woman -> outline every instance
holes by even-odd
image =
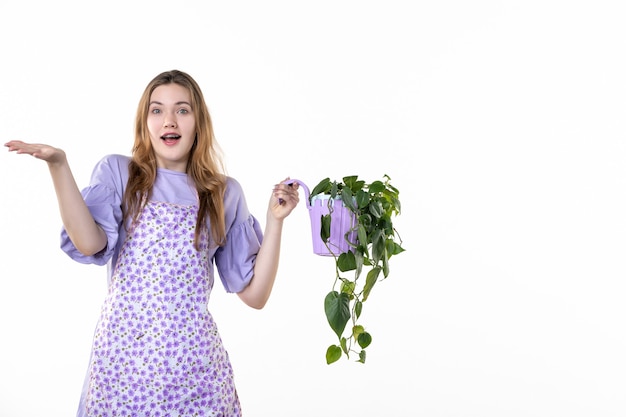
[[[58,199],[63,224],[61,248],[73,259],[81,263],[108,264],[108,292],[96,327],[90,360],[77,416],[241,416],[231,364],[207,305],[213,285],[215,264],[226,291],[238,294],[245,304],[258,309],[263,308],[271,293],[278,267],[283,221],[299,203],[298,187],[279,184],[274,187],[268,207],[264,233],[256,219],[248,210],[240,183],[223,173],[209,113],[201,89],[189,74],[175,70],[159,74],[147,86],[139,102],[132,156],[106,155],[94,168],[89,186],[79,191],[63,150],[48,145],[10,141],[4,146],[19,154],[28,154],[47,162]]]

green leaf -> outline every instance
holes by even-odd
[[[356,361],[364,364],[366,359],[366,352],[365,350],[361,350],[361,352],[359,352],[359,359],[360,360]]]
[[[339,293],[336,291],[329,292],[325,298],[324,305],[325,313],[329,324],[331,328],[336,334],[340,338],[350,317],[349,298],[348,294],[343,293]]]
[[[386,242],[386,249],[389,256],[399,254],[406,250],[399,245],[399,244],[393,241],[393,239],[388,239]]]
[[[343,253],[338,257],[337,265],[340,271],[344,272],[356,269],[356,261],[354,253],[350,251]]]
[[[370,194],[367,192],[363,190],[359,190],[356,194],[356,203],[358,208],[361,209],[365,207],[369,204],[370,200]]]
[[[331,232],[331,216],[330,214],[326,214],[321,216],[321,225],[320,236],[323,242],[328,242]]]
[[[368,188],[370,193],[379,193],[384,191],[386,187],[385,186],[382,182],[377,180],[371,183]]]
[[[384,234],[379,230],[375,230],[372,236],[372,256],[374,263],[378,263],[382,258],[386,256],[386,250],[385,252],[386,244],[386,240]]]
[[[347,185],[345,186],[351,187],[356,181],[357,183],[358,175],[352,175],[350,176],[344,176],[342,179],[343,183]]]
[[[353,197],[352,190],[348,188],[344,188],[342,191],[341,196],[342,201],[344,206],[348,208],[353,212],[357,211]]]
[[[354,339],[358,339],[359,335],[365,332],[365,330],[363,326],[361,325],[354,325],[352,331],[352,336]]]
[[[333,181],[330,185],[330,189],[329,193],[330,193],[331,200],[334,200],[336,197],[339,190],[339,187],[336,181]],[[330,200],[329,203],[330,205]]]
[[[330,187],[330,178],[326,178],[319,182],[316,186],[315,186],[310,194],[310,198],[311,198],[319,194],[327,193],[329,191]]]
[[[362,253],[361,248],[358,248],[355,253],[356,271],[355,273],[357,277],[359,277],[361,273],[364,262],[365,261],[363,251]]]
[[[362,310],[362,302],[357,300],[355,303],[355,315],[357,319],[360,317]]]
[[[366,182],[362,180],[358,180],[358,176],[356,175],[352,175],[354,176],[347,176],[342,179],[345,185],[352,190],[353,193],[355,193],[361,189],[362,189]]]
[[[379,201],[372,201],[369,206],[369,212],[376,218],[380,218],[383,216],[384,210],[381,202]]]
[[[359,346],[363,349],[367,348],[371,343],[372,339],[371,335],[367,332],[363,332],[358,335],[357,340]]]
[[[372,223],[372,216],[369,214],[365,213],[360,215],[358,221],[358,225],[364,227],[365,229],[369,229],[371,227]],[[362,241],[367,243],[367,239],[366,241]]]
[[[356,287],[356,283],[352,281],[345,279],[342,280],[341,288],[341,292],[347,294],[351,300],[354,298],[354,291]]]
[[[347,339],[344,337],[343,336],[340,340],[340,342],[341,348],[346,355],[350,354],[349,353],[349,350],[347,344]]]
[[[400,214],[401,212],[401,203],[399,199],[397,198],[397,194],[392,196],[391,195],[390,199],[393,205],[393,210],[396,214]]]
[[[379,275],[381,271],[381,267],[373,267],[368,273],[366,278],[366,282],[364,287],[362,300],[364,303],[367,299],[374,285],[377,281]]]
[[[382,259],[382,269],[383,275],[386,279],[388,277],[390,270],[389,266],[389,262],[388,257],[384,256]]]
[[[367,250],[367,244],[369,243],[367,233],[367,231],[363,225],[359,224],[357,231],[357,235],[359,242],[360,246],[364,249],[364,253],[368,253]]]
[[[340,347],[336,345],[332,345],[330,346],[329,346],[326,352],[326,360],[327,364],[330,364],[340,359],[342,354],[342,351]]]

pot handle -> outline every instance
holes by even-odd
[[[311,207],[310,200],[310,191],[306,184],[300,180],[296,179],[290,179],[283,182],[284,184],[291,185],[294,183],[296,183],[301,187],[304,189],[306,200],[307,207],[310,211]],[[282,204],[282,199],[279,199],[279,203]]]

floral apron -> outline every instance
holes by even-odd
[[[137,223],[130,232],[120,253],[116,267],[95,333],[83,409],[86,416],[95,417],[185,417],[190,416],[237,417],[241,415],[231,364],[207,305],[213,284],[213,269],[207,243],[207,230],[202,235],[199,253],[194,247],[194,238],[197,207],[177,205],[152,201],[147,203]]]

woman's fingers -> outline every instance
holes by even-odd
[[[26,143],[22,141],[15,140],[5,143],[5,145],[9,150],[18,154],[27,154],[39,159],[49,162],[59,162],[63,160],[64,156],[64,152],[57,148],[44,144]]]
[[[283,205],[286,201],[293,202],[295,207],[299,200],[299,194],[298,192],[299,184],[295,182],[289,182],[289,178],[288,178],[280,183],[275,185],[273,191],[275,196],[278,200],[279,205]]]

